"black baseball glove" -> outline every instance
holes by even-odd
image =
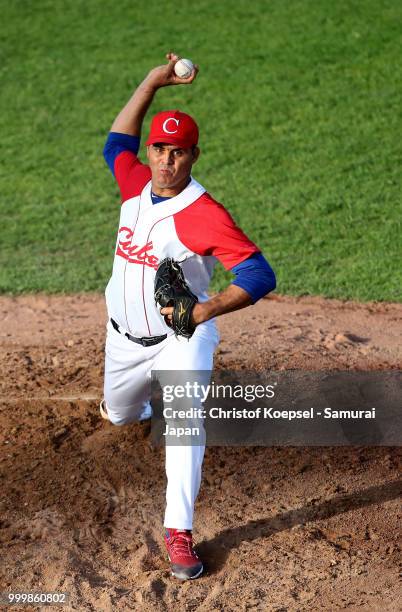
[[[174,330],[175,334],[189,338],[193,335],[195,328],[191,320],[192,311],[198,299],[190,290],[185,280],[182,269],[179,263],[171,258],[165,258],[158,267],[155,278],[154,287],[154,293],[155,303],[163,307],[167,307],[171,306],[174,308],[171,323],[165,315],[165,322]]]

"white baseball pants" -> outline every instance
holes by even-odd
[[[114,329],[109,320],[107,327],[105,366],[104,393],[109,419],[114,425],[122,425],[138,420],[151,395],[151,370],[173,370],[178,371],[193,370],[212,371],[213,363],[213,355],[219,341],[219,337],[214,321],[209,321],[198,326],[194,334],[190,340],[172,335],[160,343],[150,347],[144,347],[131,341]],[[180,446],[166,445],[166,473],[167,477],[166,506],[164,526],[169,528],[184,529],[192,529],[194,506],[201,482],[201,472],[205,446]]]

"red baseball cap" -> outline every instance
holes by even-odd
[[[199,132],[197,124],[191,116],[178,110],[161,111],[154,116],[151,124],[150,133],[146,145],[154,144],[159,142],[176,145],[182,148],[189,148],[198,143]]]

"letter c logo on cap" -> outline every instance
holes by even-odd
[[[167,124],[169,123],[167,122],[173,121],[175,122],[177,127],[179,126],[179,120],[172,117],[171,117],[167,119],[166,119],[163,124],[162,127],[163,131],[168,134],[172,134],[177,133],[178,130],[177,129],[173,130],[169,130]]]

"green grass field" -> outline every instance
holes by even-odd
[[[111,270],[119,210],[118,192],[102,157],[103,144],[114,117],[150,68],[162,62],[165,52],[171,49],[200,63],[200,74],[194,86],[161,89],[151,110],[179,107],[193,114],[200,124],[202,155],[193,175],[222,203],[263,250],[277,274],[279,292],[296,295],[313,294],[363,300],[402,300],[401,176],[402,74],[400,52],[402,45],[402,3],[395,0],[292,0],[250,1],[233,0],[162,3],[152,0],[144,2],[17,0],[2,3],[1,60],[1,254],[0,289],[1,293],[103,291]],[[222,288],[231,276],[219,270],[214,279],[213,289]]]

